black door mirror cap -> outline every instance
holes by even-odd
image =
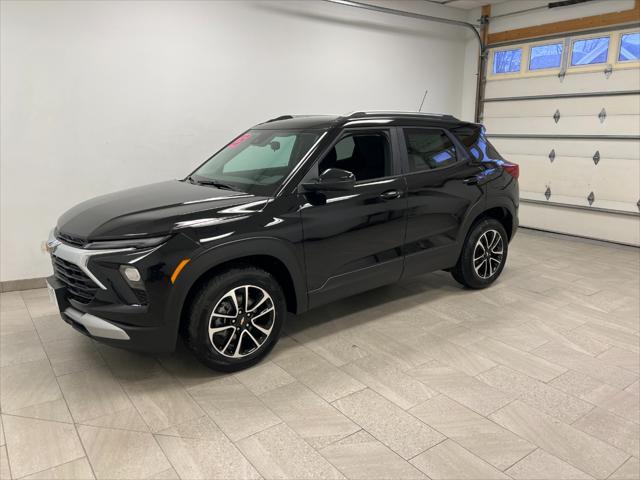
[[[354,188],[356,180],[355,175],[349,171],[337,168],[329,168],[322,173],[319,178],[302,184],[304,190],[308,192],[331,191],[346,191],[351,190]]]

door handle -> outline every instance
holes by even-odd
[[[397,190],[389,190],[385,192],[379,195],[382,200],[390,200],[399,198],[401,196],[401,192]]]
[[[468,185],[478,185],[480,182],[480,180],[478,176],[473,176],[464,179],[463,182]]]

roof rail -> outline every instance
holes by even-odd
[[[379,111],[355,111],[345,115],[348,118],[360,118],[365,117],[371,115],[394,115],[417,116],[421,116],[440,117],[444,119],[449,120],[458,121],[457,117],[447,114],[431,113],[425,112],[403,111],[386,111],[383,110]]]
[[[281,120],[290,119],[295,118],[291,115],[281,115],[281,116],[274,118],[270,119],[263,123],[268,123]]]

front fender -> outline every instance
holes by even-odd
[[[205,251],[190,261],[178,277],[172,287],[169,296],[165,318],[167,325],[175,322],[176,334],[178,328],[187,296],[197,281],[213,268],[230,261],[256,255],[272,257],[281,262],[289,271],[294,287],[298,313],[306,310],[308,302],[307,296],[306,279],[295,244],[273,237],[253,237],[234,240],[217,245]]]

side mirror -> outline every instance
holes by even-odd
[[[309,182],[302,184],[304,191],[310,192],[333,191],[347,191],[353,189],[356,181],[354,174],[346,170],[335,168],[329,168],[322,173],[320,177]]]

